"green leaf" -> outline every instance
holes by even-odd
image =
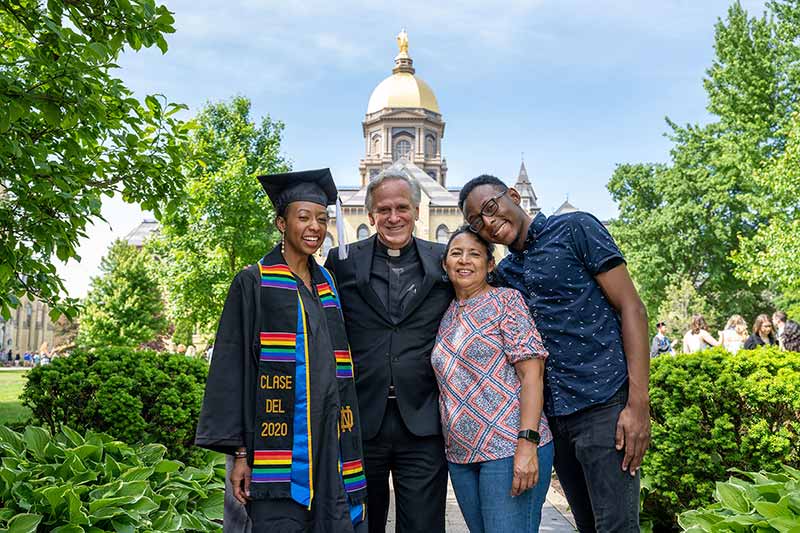
[[[41,104],[39,108],[43,115],[47,123],[52,127],[56,127],[60,126],[61,120],[61,110],[59,106],[55,104],[49,102],[45,102]]]
[[[786,515],[789,514],[787,505],[783,504],[761,501],[754,503],[755,510],[763,517],[768,519]]]
[[[45,449],[51,437],[47,431],[42,428],[33,426],[28,426],[25,430],[23,438],[27,449],[31,451],[36,455],[42,457],[45,453]]]
[[[0,425],[0,443],[3,443],[9,446],[18,453],[23,453],[25,446],[22,436],[16,432],[3,425]]]
[[[177,461],[169,460],[161,460],[155,467],[155,471],[161,473],[172,473],[177,471],[184,466],[183,464]]]
[[[70,523],[82,525],[90,523],[87,515],[81,501],[75,493],[74,490],[70,490],[66,494],[68,502],[69,514]]]
[[[154,468],[150,467],[135,467],[127,470],[119,477],[123,481],[128,481],[145,480],[150,478],[154,472]]]
[[[102,43],[96,42],[90,42],[87,47],[89,50],[97,59],[102,60],[106,58],[108,51],[106,47]]]
[[[51,531],[51,533],[85,533],[85,530],[81,526],[73,524],[66,524],[56,528]]]
[[[770,526],[774,528],[781,533],[787,533],[793,529],[800,527],[800,517],[785,517],[781,517],[773,518],[768,520]]]
[[[37,514],[29,514],[19,514],[14,516],[8,523],[8,533],[35,533],[39,524],[44,516]]]
[[[198,510],[201,512],[210,520],[220,520],[223,518],[224,500],[224,491],[217,491],[204,500],[199,503]]]
[[[746,513],[750,511],[750,504],[745,495],[744,491],[740,488],[730,483],[716,482],[716,497],[727,508],[740,513]]]
[[[78,432],[65,425],[61,425],[61,431],[64,435],[71,443],[74,446],[80,446],[85,442],[82,436]]]

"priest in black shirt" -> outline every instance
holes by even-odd
[[[451,286],[444,278],[441,263],[444,245],[413,238],[414,223],[418,217],[421,192],[418,183],[400,170],[388,169],[369,184],[366,199],[368,218],[378,234],[349,246],[346,260],[336,248],[329,253],[326,266],[333,273],[340,291],[347,332],[352,352],[360,413],[367,483],[370,532],[383,532],[388,517],[389,497],[388,476],[392,475],[397,510],[396,529],[397,533],[444,532],[447,471],[438,407],[438,388],[429,360],[440,321],[453,296]]]

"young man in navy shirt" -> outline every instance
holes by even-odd
[[[491,242],[506,245],[510,252],[496,270],[500,283],[522,291],[549,353],[545,366],[545,410],[555,439],[555,469],[581,532],[639,532],[639,468],[650,439],[649,396],[649,349],[646,312],[626,268],[624,258],[605,227],[592,214],[577,212],[548,217],[540,213],[532,219],[520,206],[520,194],[494,176],[481,176],[470,181],[460,191],[459,206],[472,230]]]

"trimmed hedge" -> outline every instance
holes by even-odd
[[[677,513],[712,504],[717,480],[724,479],[730,467],[745,471],[779,471],[782,463],[795,467],[800,466],[800,354],[769,348],[762,348],[752,351],[741,351],[734,355],[718,348],[694,354],[682,354],[675,357],[663,356],[653,360],[651,370],[652,443],[642,466],[644,492],[643,509],[644,517],[653,519],[656,530],[675,529]]]
[[[122,441],[132,443],[161,443],[167,447],[169,457],[195,463],[193,456],[200,453],[193,445],[196,424],[198,419],[208,370],[206,361],[179,355],[120,347],[74,351],[70,356],[55,358],[50,365],[36,367],[30,371],[22,396],[23,403],[32,410],[34,423],[47,426],[53,434],[64,424],[80,431],[91,430],[105,432]]]
[[[222,519],[224,495],[224,456],[206,453],[203,468],[186,467],[182,462],[165,459],[166,448],[158,443],[132,447],[105,434],[89,431],[82,435],[65,426],[54,436],[41,427],[28,426],[22,435],[0,425],[0,530],[15,533],[51,532],[55,533],[163,531],[176,532],[187,531],[210,532],[222,531],[218,521]]]

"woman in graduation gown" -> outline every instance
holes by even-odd
[[[255,265],[240,272],[232,282],[221,317],[196,436],[196,445],[236,456],[230,479],[235,497],[246,506],[253,532],[355,532],[364,528],[366,484],[362,468],[361,442],[352,363],[336,288],[332,276],[311,257],[322,244],[327,232],[327,205],[334,204],[337,194],[329,169],[258,177],[277,211],[276,224],[282,235],[281,243]]]

